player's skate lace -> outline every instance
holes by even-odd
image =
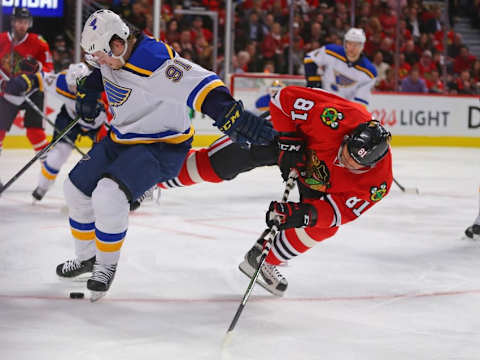
[[[286,279],[279,271],[275,265],[272,265],[265,262],[262,266],[261,272],[264,277],[264,278],[268,279],[274,283],[281,283],[282,281],[286,281]]]
[[[83,261],[77,259],[73,259],[68,260],[63,263],[58,265],[56,271],[57,275],[63,278],[74,278],[85,273],[88,273],[92,271],[95,260],[95,256],[91,258]]]
[[[96,263],[95,263],[92,275],[91,280],[100,282],[108,285],[112,281],[115,274],[117,265],[116,264],[108,265],[104,265]]]

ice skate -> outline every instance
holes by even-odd
[[[95,262],[95,256],[91,258],[83,261],[77,260],[79,259],[67,260],[66,262],[62,263],[57,266],[56,271],[57,275],[62,279],[74,280],[78,281],[87,280],[91,273]]]
[[[278,270],[276,266],[264,262],[261,267],[260,274],[256,282],[272,294],[278,296],[283,296],[288,286],[288,283],[286,279]],[[260,256],[263,249],[263,235],[248,252],[245,256],[245,260],[239,265],[239,270],[250,278],[253,276],[258,266]]]
[[[111,285],[115,276],[117,266],[116,264],[106,265],[95,263],[92,274],[91,278],[87,282],[87,287],[91,292],[90,302],[94,302],[100,299],[105,296]]]
[[[32,197],[34,198],[34,202],[37,201],[41,201],[46,193],[47,191],[48,190],[40,187],[36,187],[34,191],[32,193]]]
[[[468,227],[465,231],[465,238],[467,239],[476,240],[480,240],[480,225],[476,224],[472,224],[474,225]]]

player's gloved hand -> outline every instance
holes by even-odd
[[[322,82],[320,81],[307,81],[307,87],[312,88],[320,88],[321,90],[322,86]]]
[[[31,56],[27,56],[27,57],[22,59],[19,63],[19,68],[22,73],[33,74],[39,71],[40,69],[40,65],[36,59]]]
[[[218,127],[221,131],[229,136],[233,141],[241,143],[262,144],[267,144],[271,142],[277,134],[272,125],[269,121],[257,116],[250,112],[243,109],[243,105],[241,101],[235,101],[235,103],[228,109],[224,115],[215,121],[214,125]]]
[[[314,226],[317,221],[317,212],[314,206],[310,204],[298,202],[282,202],[272,201],[266,214],[266,223],[268,227],[272,227],[273,225],[277,225],[278,229],[282,230],[290,228],[309,227]]]
[[[77,91],[76,102],[75,107],[77,115],[82,119],[87,122],[93,123],[100,113],[104,108],[102,104],[98,101],[101,97],[101,93],[97,92],[89,92]]]
[[[285,181],[288,179],[289,173],[292,168],[299,170],[304,169],[306,161],[305,147],[305,143],[304,139],[300,137],[295,133],[280,133],[277,141],[278,151],[278,155],[277,162],[280,168],[281,173],[282,177]]]

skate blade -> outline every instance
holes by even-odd
[[[463,235],[461,238],[461,240],[472,241],[480,241],[480,235],[478,235],[474,234],[473,237],[470,237],[466,235]]]
[[[260,273],[257,278],[256,283],[258,284],[271,294],[280,297],[284,296],[284,292],[279,291],[269,285],[262,279],[262,275]],[[239,265],[239,270],[244,274],[250,279],[252,278],[254,273],[256,269],[253,269],[249,263],[245,260]]]
[[[105,296],[107,292],[97,291],[90,290],[91,295],[90,296],[90,302],[95,302],[99,300]]]

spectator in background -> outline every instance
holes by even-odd
[[[381,51],[377,51],[374,56],[372,64],[376,68],[377,72],[376,84],[377,84],[382,80],[386,78],[386,72],[390,67],[390,65],[383,61],[383,56]]]
[[[59,72],[63,70],[68,68],[73,61],[73,56],[71,50],[67,47],[67,43],[65,38],[61,33],[55,37],[54,43],[52,49],[52,57],[54,69],[55,72]]]
[[[263,60],[261,54],[261,53],[258,48],[258,43],[255,41],[251,41],[247,44],[246,51],[249,53],[250,57],[250,61],[248,65],[247,71],[250,72],[261,72],[263,69]]]
[[[419,71],[417,67],[413,67],[410,72],[409,76],[402,80],[400,89],[402,92],[413,93],[427,93],[428,89],[424,80],[420,78]]]
[[[407,77],[410,72],[411,68],[411,65],[407,62],[405,60],[405,55],[401,53],[399,56],[399,79],[402,80],[406,77]]]
[[[418,20],[418,15],[417,8],[414,6],[407,8],[407,20],[406,18],[407,26],[408,30],[410,31],[414,39],[418,39],[420,36],[420,23]]]
[[[431,74],[431,75],[430,79],[427,79],[426,83],[430,93],[434,93],[441,94],[445,92],[445,86],[443,81],[441,80],[439,71],[437,70],[433,70]]]
[[[179,39],[179,44],[182,50],[188,50],[192,52],[193,54],[193,46],[191,40],[191,34],[190,30],[186,29],[182,31],[181,31]]]
[[[462,71],[459,78],[457,78],[456,82],[458,93],[461,94],[470,95],[475,93],[473,86],[472,88],[471,77],[470,72],[467,70],[463,70],[465,71]]]
[[[419,58],[418,54],[415,49],[415,44],[413,40],[410,40],[406,42],[402,52],[405,58],[405,61],[412,66],[412,65],[416,64],[419,60]]]
[[[378,82],[375,88],[376,90],[383,91],[396,91],[395,76],[394,70],[392,68],[388,68],[386,71],[386,77]]]
[[[422,55],[422,56],[419,61],[416,65],[419,71],[420,76],[425,79],[430,79],[433,71],[438,70],[437,66],[434,62],[432,58],[432,54],[430,50],[425,50]]]
[[[467,46],[463,45],[464,46],[461,46],[459,55],[454,59],[453,69],[455,73],[460,73],[464,71],[465,70],[470,70],[474,63],[476,59],[472,54],[470,54]]]
[[[380,48],[381,49],[379,49],[383,56],[383,61],[390,65],[393,65],[394,61],[393,50],[393,41],[390,37],[386,37],[381,41]]]
[[[237,58],[236,65],[233,70],[234,73],[242,73],[246,72],[248,68],[248,64],[250,60],[250,56],[248,52],[246,51],[241,51],[237,54]]]
[[[207,41],[203,34],[197,34],[194,46],[194,62],[207,69],[211,70],[213,65],[212,60],[213,47]]]
[[[211,43],[213,35],[211,31],[205,28],[204,25],[202,17],[198,16],[196,16],[193,21],[191,31],[191,38],[193,43],[195,43],[197,38],[197,37],[202,36],[204,37],[207,43]]]
[[[269,60],[274,62],[275,66],[275,72],[279,72],[280,67],[283,63],[283,49],[281,27],[280,23],[276,22],[273,26],[272,31],[266,35],[262,43],[262,50],[263,58],[268,61]]]
[[[166,30],[165,39],[168,44],[173,44],[174,42],[178,42],[180,38],[179,27],[178,21],[175,19],[171,19],[167,24]]]

